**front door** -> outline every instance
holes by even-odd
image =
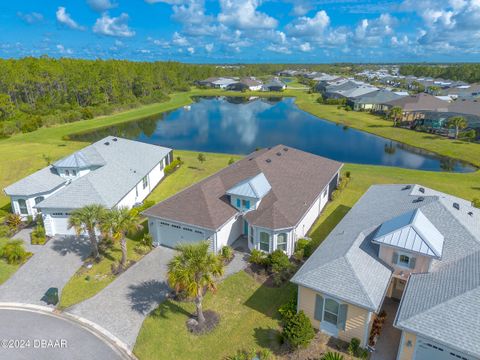
[[[394,280],[392,294],[392,298],[394,299],[401,300],[405,286],[406,282],[406,280],[395,278]]]
[[[244,222],[244,227],[243,231],[244,235],[248,235],[248,223],[245,219]]]

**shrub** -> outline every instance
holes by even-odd
[[[358,353],[360,349],[360,340],[357,338],[352,338],[348,346],[348,354],[352,356],[357,356]]]
[[[340,194],[341,193],[337,190],[334,190],[331,194],[331,200],[333,200],[337,199]]]
[[[223,246],[221,249],[220,254],[221,258],[225,261],[230,261],[233,257],[234,256],[232,247],[228,246]]]
[[[31,244],[36,245],[44,245],[46,241],[46,233],[44,227],[41,225],[37,225],[37,227],[32,232],[30,235],[31,240]]]
[[[164,168],[164,172],[167,176],[168,175],[172,173],[179,167],[183,164],[183,161],[180,160],[180,158],[178,158],[174,160],[168,165]]]
[[[301,250],[296,250],[293,255],[293,258],[298,261],[303,261],[304,257],[305,257],[305,253],[304,249],[299,249]]]
[[[305,247],[307,247],[310,242],[310,240],[305,238],[304,238],[297,240],[297,241],[295,245],[295,249],[296,251],[305,249]]]
[[[291,347],[295,348],[304,347],[308,346],[312,339],[314,338],[315,334],[314,330],[309,318],[305,314],[302,310],[293,316],[284,324],[283,329],[282,335],[285,340]]]
[[[472,206],[477,207],[475,208],[480,208],[480,198],[474,198],[472,201]]]
[[[250,254],[250,256],[248,260],[250,263],[260,265],[265,265],[266,263],[266,255],[262,251],[255,249],[253,249]]]
[[[342,177],[339,182],[337,186],[338,191],[339,190],[343,190],[348,184],[350,180],[350,178],[348,177]]]
[[[153,236],[149,233],[145,233],[143,236],[142,241],[141,239],[141,244],[146,247],[151,248],[153,247]]]
[[[6,260],[8,264],[18,264],[24,261],[30,254],[24,249],[23,240],[14,240],[9,241],[4,245],[0,249],[0,257]]]
[[[9,237],[11,234],[10,228],[6,225],[0,225],[0,238],[7,237]]]
[[[350,179],[351,177],[351,172],[350,171],[346,171],[345,173],[345,177]]]
[[[268,255],[267,259],[267,263],[271,268],[272,272],[277,273],[287,269],[292,265],[289,260],[288,256],[281,250],[278,249]]]
[[[6,218],[5,223],[9,228],[12,233],[13,233],[17,232],[20,227],[22,223],[21,217],[19,215],[15,214],[8,214]]]
[[[296,297],[291,297],[293,298],[279,307],[278,312],[280,313],[283,324],[284,323],[288,322],[297,312],[297,301]]]
[[[321,358],[321,360],[342,360],[345,358],[340,353],[332,352],[328,351],[330,352],[325,353]]]
[[[228,165],[231,165],[235,163],[235,160],[232,158],[230,158],[228,162]]]
[[[270,350],[266,349],[263,349],[259,351],[254,350],[256,349],[252,349],[248,351],[246,350],[237,350],[237,351],[234,355],[227,357],[227,360],[251,360],[255,359],[260,360],[267,360],[271,359],[272,355]]]

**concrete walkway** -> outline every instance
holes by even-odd
[[[90,246],[88,240],[74,237],[55,237],[42,246],[30,246],[34,255],[11,276],[5,283],[0,286],[0,302],[11,302],[26,303],[40,305],[46,304],[41,300],[47,290],[52,287],[58,288],[60,297],[62,289],[68,281],[82,265],[84,261],[90,253]],[[26,237],[26,232],[21,232],[13,238]]]
[[[175,254],[175,250],[163,247],[157,247],[116,279],[103,290],[91,298],[66,310],[67,311],[96,323],[107,330],[126,344],[128,348],[133,349],[139,331],[146,316],[164,300],[169,290],[166,280],[168,263]]]
[[[401,337],[401,331],[393,326],[393,322],[397,312],[399,303],[389,298],[385,298],[382,309],[386,312],[387,316],[376,345],[375,349],[370,358],[372,360],[396,360],[398,349]]]

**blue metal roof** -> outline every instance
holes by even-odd
[[[259,199],[263,198],[271,189],[271,186],[263,172],[255,176],[244,180],[240,182],[228,190],[227,191],[227,195],[234,195],[247,197]]]

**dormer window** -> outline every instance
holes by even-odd
[[[70,174],[69,170],[65,170],[65,174],[66,176],[70,176]]]
[[[242,200],[242,207],[247,210],[250,209],[250,200]]]
[[[410,257],[402,254],[402,255],[399,256],[398,264],[403,266],[408,267],[410,262]]]
[[[72,175],[74,176],[78,175],[77,174],[76,170],[72,170]]]

